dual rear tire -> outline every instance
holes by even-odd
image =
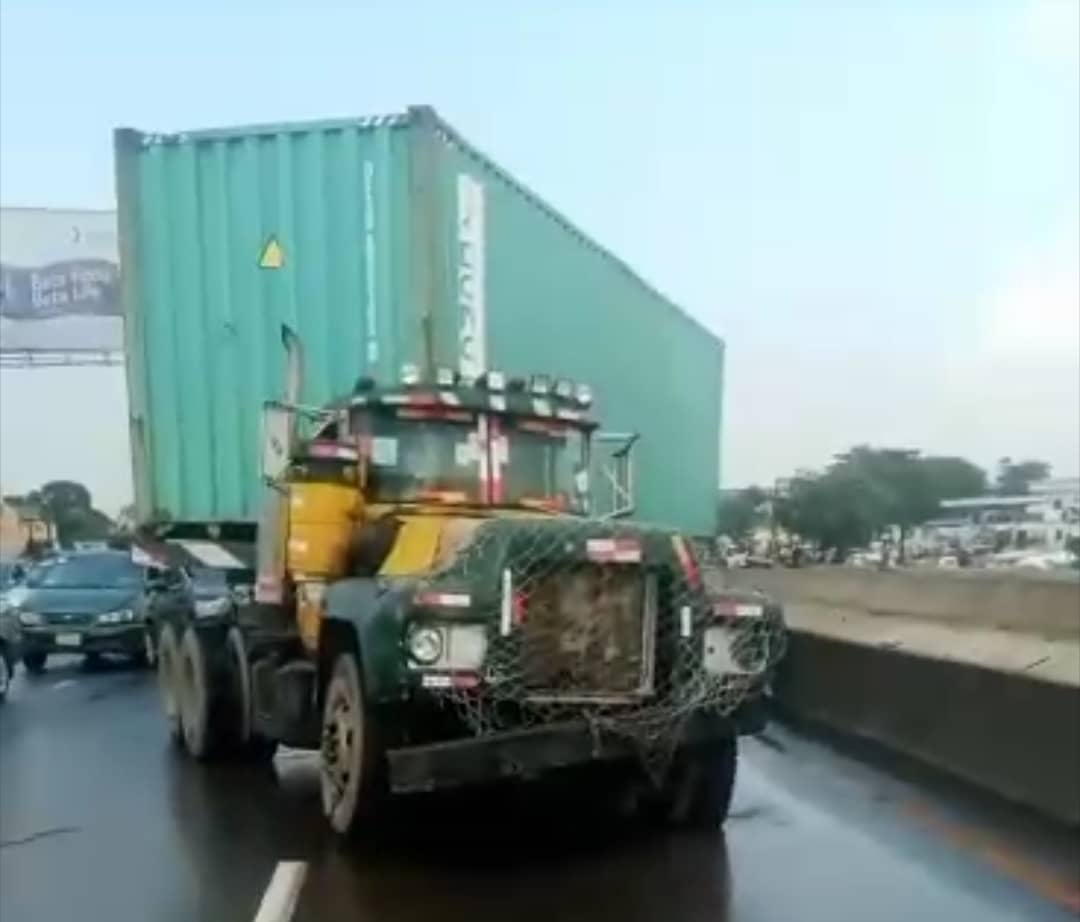
[[[179,633],[172,623],[161,627],[157,645],[157,668],[163,707],[171,740],[195,759],[203,762],[226,756],[264,762],[272,757],[277,745],[259,736],[253,730],[250,668],[243,633],[236,627],[197,628],[190,623]]]

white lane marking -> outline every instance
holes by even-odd
[[[60,690],[72,686],[76,684],[76,680],[72,679],[64,679],[51,685],[52,690]]]
[[[283,861],[278,863],[258,909],[254,922],[289,922],[294,912],[307,870],[307,863],[300,861]]]

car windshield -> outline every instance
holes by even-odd
[[[47,566],[33,569],[26,582],[32,587],[39,588],[137,588],[142,582],[142,570],[125,554],[94,554],[61,558]]]
[[[584,462],[584,437],[580,430],[565,423],[522,419],[506,424],[505,438],[506,454],[501,481],[503,502],[563,512],[584,512],[585,497],[576,476],[582,471]]]
[[[370,462],[368,477],[371,493],[377,500],[464,503],[481,501],[480,489],[478,437],[474,419],[471,414],[463,413],[460,420],[424,416],[418,413],[415,418],[406,415],[414,412],[403,408],[394,415],[380,416],[374,419],[368,442],[367,454]]]

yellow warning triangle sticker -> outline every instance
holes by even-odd
[[[259,260],[259,267],[263,269],[279,269],[283,267],[285,260],[285,254],[283,249],[275,236],[270,236],[261,253]]]

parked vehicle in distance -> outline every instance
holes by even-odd
[[[44,670],[48,656],[54,653],[81,653],[92,659],[103,654],[122,654],[139,661],[145,660],[144,635],[145,569],[134,562],[129,553],[118,551],[96,551],[61,555],[30,570],[13,598],[9,595],[10,612],[17,618],[22,636],[22,660],[28,671],[36,673]]]

